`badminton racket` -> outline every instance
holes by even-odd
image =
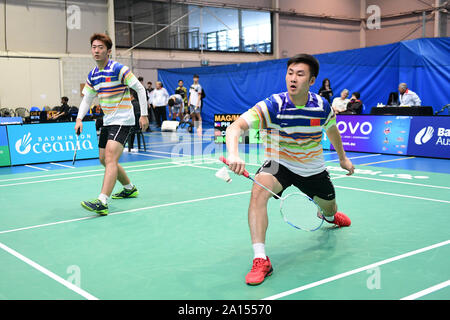
[[[245,170],[243,176],[249,179],[270,193],[275,197],[280,200],[280,213],[284,221],[291,226],[297,229],[305,231],[316,231],[321,227],[324,221],[322,211],[316,202],[308,196],[301,192],[297,192],[291,193],[283,197],[281,197],[268,188],[257,181]],[[228,160],[222,156],[219,159],[227,165],[229,165]]]
[[[78,128],[76,134],[76,142],[73,158],[72,165],[74,165],[76,158],[79,142],[80,128]]]

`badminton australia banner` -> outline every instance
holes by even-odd
[[[408,149],[408,154],[412,155],[445,158],[450,158],[450,117],[416,117],[411,120],[410,135]]]
[[[37,163],[59,161],[72,160],[76,144],[78,146],[77,159],[98,158],[98,146],[95,122],[91,121],[83,122],[83,131],[79,137],[79,141],[77,142],[73,122],[54,123],[42,124],[16,125],[7,126],[9,142],[9,147],[12,165]]]

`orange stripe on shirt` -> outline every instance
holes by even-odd
[[[289,159],[293,159],[297,161],[302,162],[301,160],[308,158],[314,158],[321,154],[322,154],[323,150],[321,149],[314,151],[313,151],[306,153],[301,152],[299,153],[290,152],[286,150],[282,151],[277,150],[272,148],[267,148],[265,152],[273,154],[282,155]],[[299,156],[299,155],[303,155],[304,156]]]

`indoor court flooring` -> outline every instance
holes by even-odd
[[[111,200],[109,216],[101,217],[82,209],[79,202],[96,197],[99,193],[104,171],[97,159],[79,160],[72,166],[72,161],[0,168],[0,271],[1,275],[0,299],[101,299],[200,300],[258,300],[262,299],[327,300],[342,299],[347,300],[450,299],[450,160],[348,152],[357,170],[351,178],[342,174],[335,152],[324,150],[324,156],[336,190],[339,209],[353,220],[349,228],[336,228],[326,224],[316,232],[299,231],[287,225],[280,216],[276,199],[269,200],[269,226],[265,250],[273,263],[274,273],[258,286],[247,286],[243,278],[250,269],[253,255],[247,223],[247,210],[251,187],[250,180],[231,174],[232,182],[227,184],[213,175],[224,165],[217,158],[225,152],[224,146],[215,144],[211,135],[206,135],[201,139],[189,133],[152,132],[145,134],[147,151],[125,150],[120,162],[140,192],[138,199]],[[250,173],[254,173],[263,161],[263,148],[255,145],[241,146]],[[116,184],[116,192],[122,188]]]

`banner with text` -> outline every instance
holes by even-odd
[[[408,146],[409,132],[410,122],[412,117],[402,116],[389,116],[337,115],[337,127],[341,135],[344,148],[347,151],[356,151],[406,155]],[[333,146],[330,147],[334,150]]]
[[[415,117],[411,120],[410,135],[408,147],[408,154],[410,155],[445,158],[450,158],[450,117],[430,117]]]
[[[12,165],[38,163],[56,161],[72,160],[75,148],[78,145],[77,159],[98,158],[98,143],[95,125],[93,121],[83,122],[83,131],[80,135],[77,143],[73,122],[69,122],[40,124],[18,125],[7,126],[9,141],[9,147]]]

